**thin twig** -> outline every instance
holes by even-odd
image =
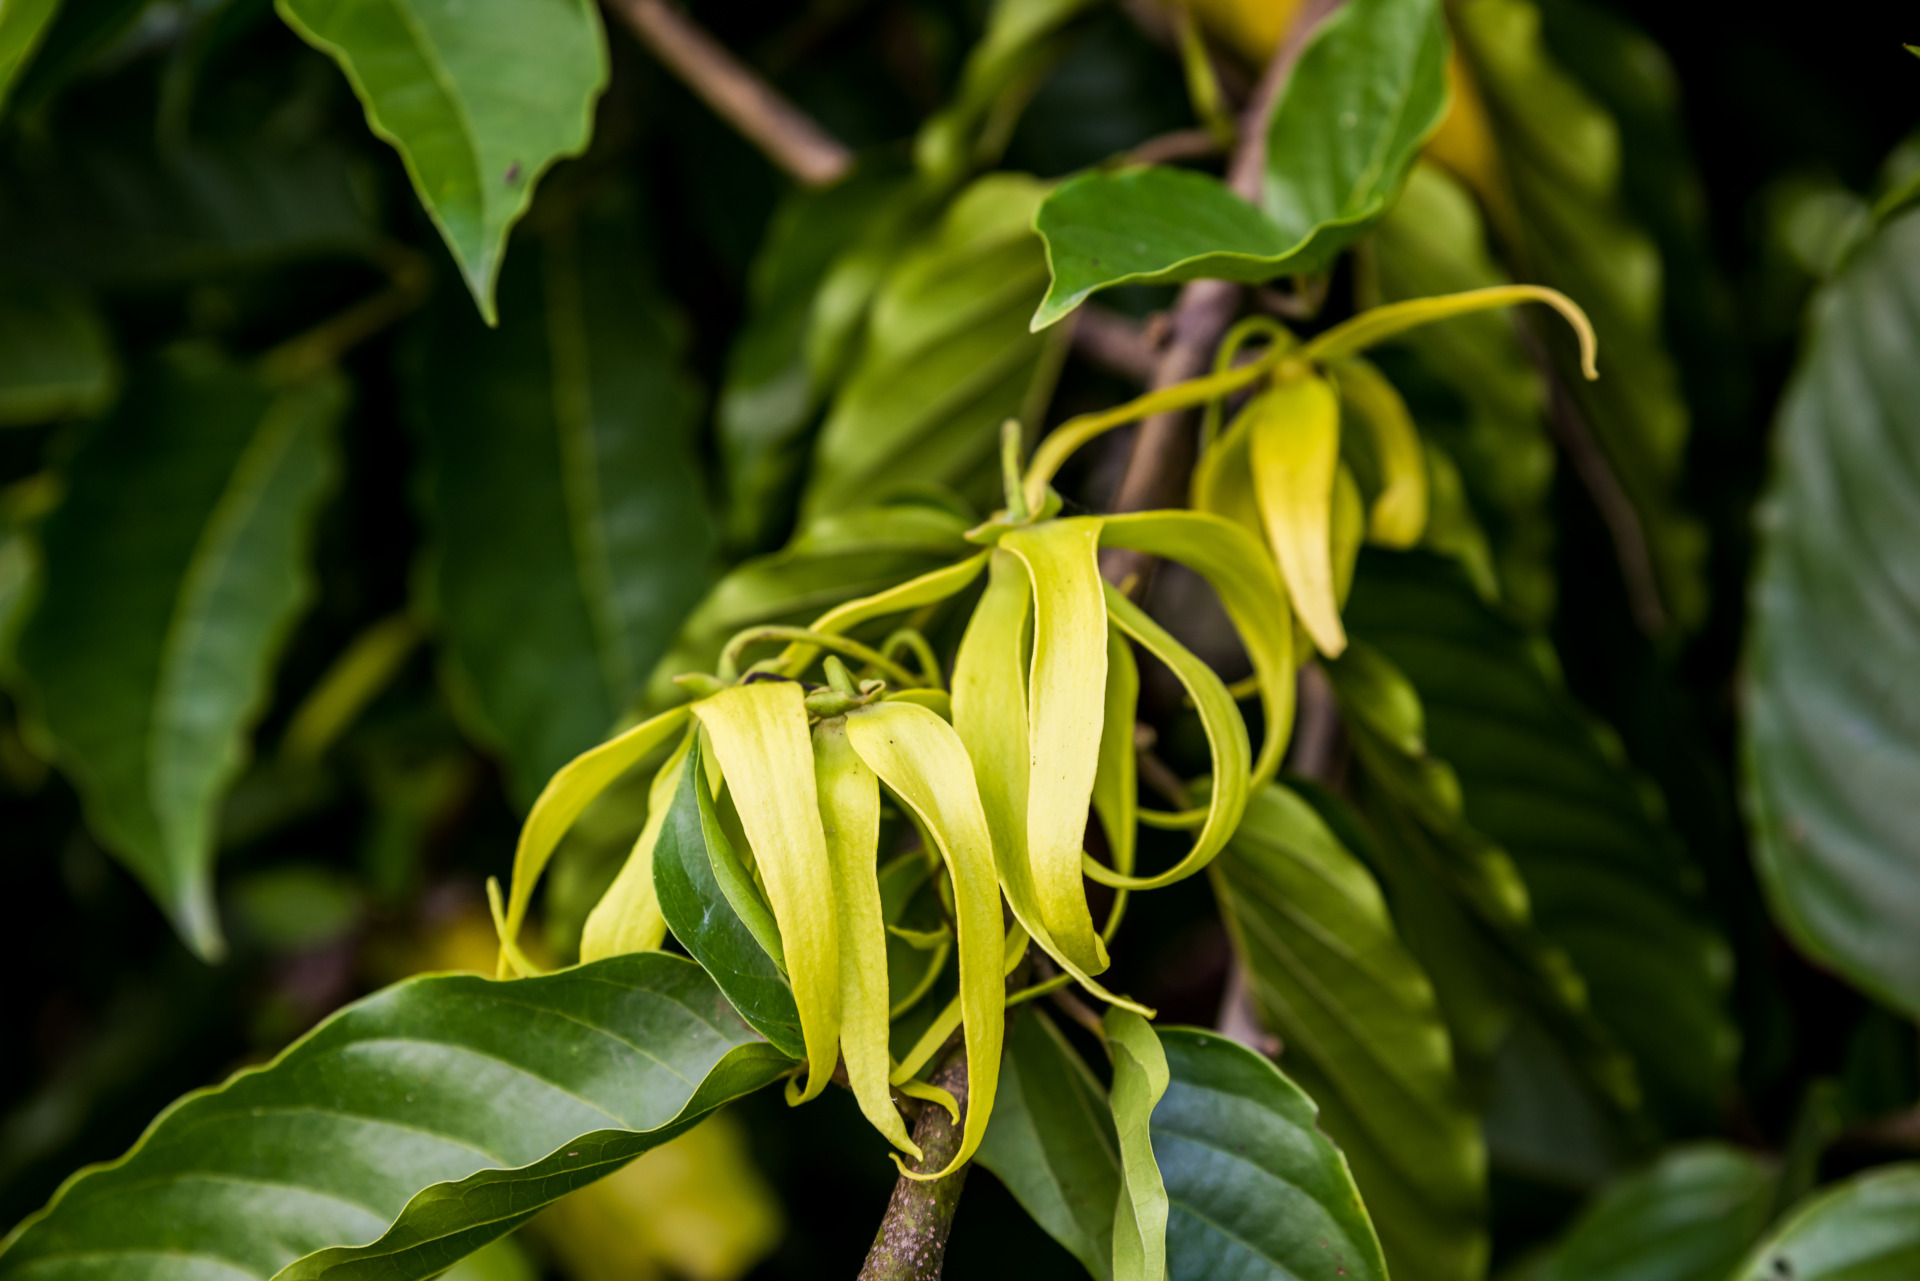
[[[1126,153],[1126,161],[1130,164],[1161,164],[1210,158],[1222,154],[1225,149],[1220,139],[1207,129],[1198,127],[1175,130],[1154,136],[1139,144]]]
[[[903,1178],[898,1179],[887,1210],[859,1276],[859,1281],[938,1281],[943,1267],[946,1245],[969,1166],[964,1166],[941,1179],[925,1182]],[[936,1170],[946,1166],[961,1147],[962,1129],[940,1104],[925,1105],[912,1135],[924,1154],[920,1169]],[[969,1101],[965,1050],[958,1048],[930,1082],[951,1093],[964,1116]]]
[[[1102,370],[1143,386],[1153,378],[1159,350],[1158,337],[1145,325],[1121,314],[1093,304],[1081,306],[1073,319],[1072,343],[1074,352]]]
[[[851,151],[777,91],[715,39],[664,0],[609,0],[611,6],[655,56],[738,132],[761,150],[775,165],[806,186],[828,186],[843,176],[854,162]]]

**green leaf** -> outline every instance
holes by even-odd
[[[1620,199],[1620,137],[1615,120],[1554,62],[1540,39],[1540,13],[1531,0],[1471,0],[1453,13],[1460,46],[1485,98],[1506,185],[1489,209],[1527,279],[1564,290],[1588,311],[1598,335],[1602,377],[1592,383],[1579,376],[1572,347],[1563,334],[1547,329],[1541,337],[1555,359],[1562,385],[1583,416],[1645,527],[1647,553],[1665,613],[1682,628],[1696,625],[1705,611],[1704,530],[1678,507],[1675,496],[1689,432],[1689,412],[1662,331],[1663,264],[1656,244],[1626,213]]]
[[[1797,1209],[1760,1244],[1732,1277],[1733,1281],[1903,1281],[1920,1271],[1920,1163],[1904,1163],[1867,1172],[1823,1192]]]
[[[1474,510],[1483,515],[1495,555],[1503,601],[1527,622],[1545,623],[1551,615],[1554,599],[1552,489],[1557,459],[1546,419],[1546,385],[1521,344],[1516,311],[1488,311],[1463,315],[1401,334],[1395,341],[1417,357],[1421,371],[1457,397],[1464,412],[1456,418],[1420,404],[1419,427],[1457,462]],[[1375,230],[1372,260],[1381,303],[1392,303],[1512,283],[1489,257],[1485,224],[1469,193],[1443,170],[1424,162],[1413,169],[1402,195]]]
[[[808,432],[829,389],[829,370],[818,367],[811,349],[817,309],[839,301],[822,297],[824,286],[853,256],[880,254],[880,243],[895,239],[910,186],[896,167],[869,163],[829,189],[794,189],[776,212],[751,270],[747,317],[730,349],[716,409],[716,428],[728,493],[724,526],[729,545],[749,551],[762,548],[790,513],[809,445]]]
[[[1054,324],[1095,291],[1116,285],[1218,278],[1250,283],[1323,269],[1387,210],[1425,138],[1439,125],[1448,103],[1445,74],[1448,40],[1439,5],[1432,0],[1351,0],[1322,23],[1291,74],[1268,126],[1268,154],[1258,210],[1249,207],[1221,182],[1189,171],[1153,168],[1085,174],[1069,180],[1043,202],[1034,223],[1046,243],[1053,283],[1031,323],[1035,330]]]
[[[0,111],[4,110],[8,93],[22,70],[31,58],[50,25],[59,7],[59,0],[10,0],[0,7]]]
[[[529,207],[537,180],[556,159],[583,151],[591,134],[594,104],[609,78],[605,40],[596,7],[584,0],[335,0],[275,0],[279,14],[300,36],[338,61],[362,102],[371,130],[398,149],[417,194],[449,247],[488,325],[496,321],[494,292],[508,232]]]
[[[787,1054],[805,1057],[795,997],[778,958],[778,933],[770,911],[756,899],[744,901],[750,920],[737,910],[744,902],[725,892],[716,873],[723,860],[740,862],[720,824],[699,751],[689,753],[653,853],[653,876],[661,910],[673,935],[706,970],[745,1020]]]
[[[1556,1243],[1521,1268],[1523,1281],[1724,1281],[1765,1229],[1775,1193],[1777,1174],[1773,1164],[1751,1153],[1717,1142],[1670,1149],[1652,1167],[1611,1184]]]
[[[872,302],[863,342],[832,404],[816,445],[811,473],[802,501],[803,522],[846,507],[880,501],[931,486],[956,490],[975,502],[989,503],[998,493],[997,431],[1005,418],[1020,418],[1032,435],[1065,349],[1028,333],[1026,318],[1045,285],[1045,264],[1030,224],[1044,187],[1024,175],[993,174],[963,190],[933,228],[894,262]]]
[[[1654,1114],[1680,1130],[1713,1125],[1729,1088],[1739,1041],[1726,1007],[1732,965],[1728,947],[1708,922],[1699,867],[1669,825],[1659,793],[1627,763],[1617,740],[1593,720],[1566,690],[1545,644],[1490,611],[1455,567],[1430,555],[1369,552],[1364,556],[1346,617],[1353,632],[1373,645],[1410,678],[1425,709],[1425,746],[1452,767],[1462,791],[1465,823],[1506,850],[1524,881],[1534,924],[1547,939],[1565,951],[1584,981],[1593,1010],[1638,1064],[1638,1079]]]
[[[87,297],[70,289],[22,283],[0,288],[0,427],[94,414],[108,407],[117,384],[117,368],[110,333]]]
[[[194,949],[210,959],[223,949],[210,890],[217,806],[247,757],[246,733],[266,702],[274,663],[288,629],[313,594],[306,562],[314,515],[333,478],[332,431],[347,402],[346,383],[334,374],[279,388],[203,349],[172,351],[138,372],[119,414],[101,426],[69,466],[69,497],[45,525],[43,594],[20,639],[18,659],[29,699],[55,759],[80,792],[93,831],[144,883]]]
[[[1153,1147],[1172,1208],[1167,1231],[1168,1275],[1176,1281],[1212,1281],[1229,1276],[1254,1281],[1383,1281],[1389,1275],[1372,1225],[1341,1152],[1315,1125],[1315,1103],[1262,1056],[1211,1031],[1165,1027],[1159,1031],[1172,1081],[1152,1116]]]
[[[634,253],[635,230],[624,206],[617,203],[571,225],[561,222],[529,241],[502,283],[503,324],[491,332],[451,293],[438,299],[419,364],[415,401],[424,442],[424,490],[432,545],[427,582],[461,708],[475,733],[507,755],[514,794],[526,805],[553,771],[602,739],[631,703],[710,578],[714,526],[693,448],[699,396],[682,367],[683,328]]]
[[[290,140],[264,128],[255,135],[156,152],[148,137],[104,139],[64,132],[55,161],[26,168],[8,163],[0,180],[0,260],[40,277],[48,274],[107,287],[160,285],[303,258],[369,254],[379,237],[354,160],[330,140]]]
[[[1920,1014],[1920,753],[1920,694],[1898,674],[1920,662],[1920,374],[1912,353],[1920,347],[1920,213],[1907,213],[1870,240],[1839,278],[1816,295],[1801,363],[1779,412],[1773,474],[1761,507],[1759,562],[1752,595],[1753,622],[1743,695],[1749,809],[1761,877],[1775,916],[1801,948],[1896,1010]]]
[[[646,693],[651,706],[669,706],[685,698],[671,678],[682,673],[712,670],[726,641],[738,631],[757,625],[804,625],[838,604],[880,592],[960,560],[976,550],[962,536],[974,522],[969,514],[929,503],[905,502],[829,513],[806,525],[782,551],[743,561],[717,582],[687,619],[671,649],[657,665]]]
[[[1270,785],[1255,793],[1242,824],[1215,867],[1222,910],[1263,1025],[1282,1038],[1288,1071],[1321,1105],[1320,1126],[1340,1145],[1378,1222],[1383,1250],[1402,1280],[1481,1277],[1488,1251],[1485,1223],[1485,1154],[1477,1122],[1455,1075],[1450,1039],[1427,975],[1401,942],[1373,877],[1305,801],[1280,786]]]
[[[1151,1023],[1134,1012],[1116,1006],[1109,1008],[1103,1022],[1114,1069],[1110,1100],[1121,1161],[1122,1180],[1114,1214],[1113,1259],[1115,1281],[1163,1281],[1167,1275],[1166,1240],[1169,1198],[1155,1157],[1149,1121],[1170,1083],[1167,1058]]]
[[[654,953],[619,957],[558,974],[503,983],[467,976],[427,977],[393,986],[335,1014],[265,1067],[245,1070],[220,1087],[188,1095],[164,1113],[125,1157],[69,1179],[46,1209],[0,1243],[0,1278],[60,1276],[75,1281],[142,1276],[344,1281],[359,1277],[426,1279],[523,1223],[543,1207],[686,1130],[718,1105],[776,1080],[792,1064],[738,1021],[708,977],[685,959]]]
[[[1113,1117],[1101,1083],[1045,1013],[1030,1006],[1013,1021],[992,1121],[976,1160],[999,1178],[1040,1226],[1075,1256],[1098,1281],[1112,1281],[1113,1220],[1121,1185],[1119,1149]]]

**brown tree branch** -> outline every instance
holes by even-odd
[[[858,1281],[938,1281],[942,1271],[947,1241],[969,1166],[964,1166],[944,1178],[928,1182],[899,1178]],[[924,1155],[921,1170],[945,1168],[961,1147],[962,1131],[940,1104],[925,1105],[912,1135]],[[968,1080],[964,1048],[957,1048],[931,1081],[953,1095],[964,1116],[968,1103]]]
[[[1118,377],[1144,386],[1153,378],[1158,359],[1159,337],[1145,325],[1119,313],[1088,303],[1081,307],[1070,322],[1073,326],[1072,343],[1074,352],[1095,366]]]
[[[700,27],[664,0],[607,0],[648,49],[725,121],[762,151],[778,167],[805,185],[817,187],[833,184],[852,167],[852,153]]]

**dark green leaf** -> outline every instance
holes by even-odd
[[[118,377],[111,339],[102,321],[85,295],[55,287],[22,283],[0,290],[0,426],[40,422],[100,412],[109,404]]]
[[[425,443],[424,488],[434,549],[428,579],[455,685],[474,731],[508,756],[514,793],[524,805],[569,758],[600,741],[633,700],[710,577],[714,528],[693,446],[698,397],[681,365],[682,327],[634,255],[634,228],[616,209],[530,238],[502,283],[503,323],[490,332],[450,290],[438,298],[420,365],[416,400]]]
[[[45,525],[44,593],[19,642],[19,660],[30,699],[56,760],[78,788],[94,831],[138,876],[201,955],[217,955],[222,945],[210,893],[217,802],[246,759],[246,732],[263,707],[281,639],[312,593],[306,561],[312,521],[334,473],[332,434],[348,395],[337,375],[278,388],[204,350],[176,350],[139,372],[119,413],[102,426],[70,464],[68,498]]]
[[[1578,375],[1576,348],[1562,327],[1542,331],[1564,384],[1645,525],[1648,557],[1667,616],[1685,628],[1698,622],[1706,606],[1701,571],[1706,541],[1698,523],[1679,509],[1674,496],[1689,431],[1689,412],[1661,331],[1663,266],[1658,247],[1626,214],[1619,197],[1620,141],[1614,119],[1552,61],[1540,38],[1540,13],[1530,0],[1474,0],[1453,12],[1460,43],[1482,90],[1497,142],[1505,193],[1492,213],[1526,278],[1561,289],[1587,309],[1598,335],[1600,379],[1591,383]]]
[[[1750,1153],[1721,1144],[1703,1144],[1670,1150],[1653,1167],[1612,1184],[1557,1243],[1524,1266],[1514,1281],[1724,1281],[1764,1229],[1773,1203],[1776,1175],[1773,1165]]]
[[[1152,1116],[1153,1146],[1172,1207],[1167,1233],[1168,1275],[1178,1281],[1216,1281],[1223,1276],[1256,1281],[1383,1281],[1388,1274],[1374,1230],[1340,1150],[1315,1126],[1315,1103],[1260,1055],[1217,1034],[1190,1028],[1160,1029],[1172,1082]]]
[[[1905,1281],[1920,1273],[1920,1163],[1907,1163],[1873,1170],[1827,1190],[1797,1209],[1750,1255],[1731,1281],[1894,1281]]]
[[[856,255],[884,258],[883,244],[896,239],[911,190],[899,170],[872,163],[826,190],[796,189],[776,213],[751,272],[748,316],[730,350],[716,411],[717,433],[727,481],[726,535],[730,545],[752,551],[764,546],[790,512],[809,442],[807,431],[822,404],[829,370],[819,368],[811,346],[816,310],[842,301],[821,298],[823,284]]]
[[[20,60],[10,68],[18,86],[12,102],[16,114],[40,113],[50,100],[118,43],[148,6],[150,0],[55,0],[54,4],[5,5],[4,22],[13,22],[12,10],[19,6],[20,34],[26,37],[25,44],[14,48]],[[0,35],[0,106],[6,106],[5,44],[6,35]],[[40,10],[37,32],[33,10]]]
[[[1894,1008],[1920,1014],[1920,754],[1920,693],[1906,677],[1920,662],[1920,344],[1920,213],[1908,213],[1886,227],[1815,300],[1803,359],[1779,415],[1773,478],[1761,510],[1761,552],[1752,601],[1754,619],[1744,698],[1750,805],[1760,872],[1775,914],[1799,946]]]
[[[781,551],[745,561],[722,578],[689,617],[671,651],[659,662],[647,691],[649,706],[669,706],[684,699],[671,677],[682,673],[712,670],[727,639],[747,627],[768,624],[803,625],[837,604],[890,587],[965,557],[974,550],[962,536],[975,521],[952,508],[919,503],[901,503],[889,506],[861,507],[826,515],[808,525]]]
[[[1633,1057],[1654,1114],[1677,1126],[1708,1125],[1719,1115],[1738,1046],[1725,1004],[1732,963],[1724,941],[1706,922],[1699,869],[1666,820],[1660,797],[1625,761],[1619,743],[1571,699],[1542,643],[1492,613],[1453,566],[1427,555],[1368,553],[1363,560],[1346,616],[1351,634],[1380,650],[1411,680],[1425,709],[1425,746],[1453,769],[1462,791],[1465,823],[1506,850],[1521,874],[1537,929],[1569,956],[1586,985],[1593,1011]]]
[[[653,854],[654,883],[663,915],[674,936],[707,971],[744,1019],[781,1049],[798,1058],[805,1054],[793,993],[779,963],[760,940],[778,937],[770,912],[761,904],[762,920],[744,921],[715,874],[721,859],[738,861],[718,818],[697,750],[685,765]]]
[[[1254,794],[1240,828],[1215,866],[1224,914],[1263,1024],[1282,1038],[1288,1071],[1320,1103],[1320,1125],[1342,1148],[1378,1225],[1385,1254],[1402,1280],[1481,1277],[1486,1264],[1485,1154],[1478,1126],[1454,1072],[1450,1039],[1427,975],[1400,941],[1373,877],[1304,801],[1272,784]]]
[[[1443,118],[1447,102],[1445,71],[1448,42],[1440,7],[1434,0],[1350,0],[1322,23],[1293,70],[1268,126],[1268,154],[1258,211],[1244,206],[1227,187],[1201,175],[1161,168],[1082,176],[1069,181],[1043,203],[1036,220],[1053,272],[1052,284],[1032,323],[1036,329],[1053,324],[1096,290],[1124,283],[1170,282],[1213,277],[1252,283],[1284,274],[1319,271],[1388,209],[1422,143]]]
[[[685,959],[652,953],[624,956],[554,975],[502,983],[462,975],[416,979],[387,989],[336,1014],[269,1064],[175,1103],[124,1158],[70,1179],[42,1214],[20,1226],[0,1250],[0,1278],[281,1278],[285,1281],[429,1278],[533,1216],[539,1209],[689,1128],[711,1110],[778,1077],[792,1064],[738,1021],[707,976]]]
[[[1103,1087],[1044,1012],[1031,1007],[1016,1019],[1010,1031],[992,1122],[976,1159],[1005,1183],[1025,1210],[1100,1281],[1111,1281],[1113,1220],[1120,1188],[1120,1165],[1113,1118]]]
[[[591,134],[593,106],[608,77],[607,57],[597,9],[585,0],[472,0],[456,5],[415,0],[275,0],[279,13],[300,36],[338,61],[365,107],[369,128],[398,148],[422,205],[440,230],[486,320],[495,323],[494,289],[510,228],[527,211],[537,180],[556,159],[583,151]]]
[[[5,109],[8,93],[21,71],[32,57],[58,9],[59,0],[15,0],[0,8],[0,111]]]
[[[981,179],[957,197],[936,226],[892,263],[867,316],[866,335],[822,427],[802,505],[802,520],[934,486],[958,491],[971,500],[990,500],[998,491],[997,444],[1001,422],[1018,417],[1032,434],[1065,352],[1056,342],[1030,335],[1025,319],[1045,285],[1045,262],[1030,223],[1043,187],[1022,175],[997,174]]]

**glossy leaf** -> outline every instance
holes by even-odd
[[[719,884],[714,868],[728,839],[718,819],[700,752],[691,752],[680,771],[653,851],[653,876],[661,911],[674,936],[711,976],[741,1017],[782,1051],[799,1059],[806,1051],[793,990],[780,964],[761,941],[764,934],[745,922]]]
[[[1594,1012],[1637,1062],[1639,1080],[1657,1116],[1677,1126],[1707,1125],[1720,1114],[1738,1043],[1726,1005],[1732,958],[1706,916],[1699,869],[1668,824],[1658,793],[1624,761],[1620,745],[1573,700],[1541,644],[1488,609],[1457,569],[1428,555],[1375,553],[1366,558],[1347,616],[1354,633],[1379,649],[1411,679],[1425,709],[1425,746],[1452,767],[1461,789],[1464,821],[1506,850],[1525,883],[1533,922],[1548,940],[1564,949],[1584,981]]]
[[[857,504],[870,504],[933,485],[985,502],[998,494],[997,432],[1004,419],[1020,418],[1031,433],[1038,429],[1038,406],[1050,392],[1063,350],[1028,333],[1025,320],[1044,285],[1044,260],[1030,223],[1044,188],[1023,175],[997,174],[979,180],[956,197],[940,221],[892,263],[867,315],[865,336],[822,425],[802,503],[803,522]]]
[[[1043,203],[1035,222],[1046,243],[1054,281],[1032,323],[1036,329],[1051,325],[1096,291],[1113,285],[1218,278],[1250,283],[1323,269],[1388,208],[1425,138],[1439,123],[1447,102],[1445,66],[1448,41],[1439,6],[1431,0],[1353,0],[1324,21],[1300,57],[1271,116],[1259,211],[1248,207],[1220,182],[1186,171],[1151,169],[1081,175],[1065,183]]]
[[[313,593],[306,563],[313,520],[333,477],[333,427],[346,406],[347,387],[334,375],[280,388],[206,350],[179,348],[138,372],[120,413],[100,427],[68,468],[69,497],[44,528],[43,596],[19,640],[18,663],[54,758],[80,791],[92,830],[143,882],[196,951],[211,958],[223,947],[212,901],[211,871],[218,803],[247,757],[246,734],[264,706],[281,641]]]
[[[1115,1281],[1163,1281],[1166,1276],[1166,1235],[1170,1201],[1154,1156],[1150,1123],[1155,1108],[1167,1091],[1170,1081],[1166,1055],[1151,1023],[1131,1011],[1116,1007],[1108,1009],[1103,1022],[1114,1071],[1110,1100],[1121,1164],[1121,1188],[1115,1207],[1112,1250]]]
[[[1112,1281],[1112,1226],[1120,1188],[1120,1157],[1112,1113],[1102,1085],[1044,1011],[1030,1005],[1011,1025],[993,1121],[976,1159],[1005,1184],[1033,1219],[1082,1263],[1097,1281]]]
[[[1320,1125],[1340,1146],[1372,1211],[1395,1276],[1414,1281],[1480,1277],[1489,1251],[1485,1221],[1486,1159],[1478,1124],[1455,1072],[1450,1038],[1427,975],[1400,939],[1374,878],[1306,802],[1282,787],[1269,785],[1255,793],[1244,820],[1214,869],[1222,910],[1263,1025],[1282,1039],[1287,1070],[1320,1104]]]
[[[1608,1186],[1559,1241],[1521,1267],[1523,1281],[1725,1281],[1765,1229],[1776,1193],[1777,1172],[1770,1161],[1717,1142],[1671,1149],[1652,1166]]]
[[[16,285],[0,290],[0,427],[89,415],[105,409],[111,401],[118,377],[111,338],[101,318],[84,295],[56,288]]]
[[[582,0],[482,0],[454,5],[441,0],[276,0],[279,13],[299,35],[337,60],[363,104],[370,129],[398,149],[420,201],[440,231],[489,326],[496,321],[494,293],[508,233],[529,206],[537,180],[556,159],[583,151],[591,134],[593,106],[608,77],[605,41],[596,9]]]
[[[1387,1270],[1370,1219],[1339,1149],[1316,1127],[1314,1102],[1264,1058],[1214,1032],[1186,1028],[1162,1028],[1159,1033],[1170,1073],[1170,1087],[1152,1114],[1153,1147],[1171,1205],[1167,1233],[1168,1275],[1176,1281],[1204,1281],[1225,1276],[1274,1281],[1385,1281]]]
[[[974,520],[948,507],[916,502],[858,508],[825,515],[805,526],[782,551],[741,562],[719,580],[687,618],[671,649],[659,662],[647,687],[647,703],[663,707],[683,698],[671,677],[686,672],[712,670],[727,639],[747,627],[764,624],[807,625],[832,607],[882,591],[970,555],[975,549],[962,537]]]
[[[0,109],[4,109],[9,91],[38,46],[59,7],[59,0],[9,0],[0,10]]]
[[[1920,341],[1920,214],[1908,213],[1887,226],[1815,300],[1802,362],[1779,412],[1772,479],[1760,513],[1761,555],[1752,593],[1753,622],[1744,693],[1744,743],[1758,867],[1775,916],[1799,946],[1896,1010],[1920,1014],[1920,751],[1920,695],[1899,674],[1920,660],[1920,461],[1913,447],[1920,428],[1913,350]]]
[[[715,532],[693,446],[698,397],[682,365],[681,325],[634,254],[629,208],[617,202],[529,242],[502,282],[503,324],[490,332],[451,291],[438,298],[419,363],[416,402],[424,446],[424,496],[433,546],[426,581],[433,613],[441,620],[447,667],[472,730],[507,755],[515,794],[524,805],[558,767],[602,738],[629,706],[709,579]]]
[[[1895,1281],[1912,1276],[1920,1265],[1920,1164],[1910,1162],[1872,1170],[1825,1190],[1800,1206],[1770,1233],[1732,1276],[1732,1281],[1779,1281],[1790,1276],[1796,1281]]]
[[[685,959],[655,953],[614,959],[563,973],[506,983],[456,975],[416,979],[387,989],[336,1014],[265,1067],[245,1070],[220,1087],[187,1096],[162,1115],[127,1156],[69,1179],[43,1213],[21,1225],[0,1247],[0,1279],[57,1274],[78,1281],[139,1275],[300,1280],[375,1275],[424,1281],[530,1218],[545,1206],[682,1132],[720,1104],[773,1081],[792,1064],[738,1021],[708,977]]]

